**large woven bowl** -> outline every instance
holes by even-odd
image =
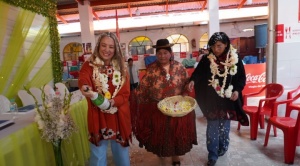
[[[180,95],[176,96],[168,97],[162,100],[157,104],[158,108],[163,114],[173,117],[182,117],[186,115],[195,109],[196,105],[196,102],[194,98],[187,96],[183,96]]]

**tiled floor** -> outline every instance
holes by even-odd
[[[230,144],[229,149],[226,154],[218,159],[216,166],[285,166],[284,162],[283,143],[283,134],[281,130],[278,130],[278,136],[273,138],[273,134],[272,129],[270,134],[269,143],[267,147],[263,146],[265,135],[265,129],[259,129],[258,133],[258,137],[256,141],[250,141],[250,131],[248,126],[242,126],[240,131],[237,131],[237,124],[236,120],[231,122]],[[197,119],[196,117],[197,129],[198,145],[193,147],[191,151],[183,156],[180,156],[182,166],[201,166],[206,165],[207,159],[207,152],[205,140],[206,123],[206,119],[202,115],[200,108],[196,109]],[[138,147],[138,143],[135,139],[130,149],[130,157],[132,166],[171,166],[171,158],[160,158],[144,149]],[[300,147],[297,147],[295,156],[294,165],[300,165]],[[109,166],[114,166],[111,155],[110,154],[109,161]]]

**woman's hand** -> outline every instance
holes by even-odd
[[[230,99],[230,100],[235,101],[238,99],[239,95],[238,91],[234,91],[232,94],[231,98]]]
[[[93,96],[93,91],[91,89],[93,88],[88,85],[83,85],[80,90],[81,90],[83,96],[84,95],[86,97],[92,98]]]
[[[194,81],[191,81],[188,85],[188,89],[191,93],[193,91],[194,87]]]
[[[114,106],[115,102],[114,99],[110,99],[109,102],[111,103],[111,107]]]

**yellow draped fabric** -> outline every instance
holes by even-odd
[[[35,121],[33,123],[1,139],[0,140],[0,166],[51,166],[55,165],[55,160],[53,151],[51,143],[46,142],[40,138],[40,134]],[[64,165],[85,165],[87,161],[90,154],[89,149],[88,135],[87,124],[87,103],[85,99],[81,101],[71,105],[71,114],[78,128],[78,132],[74,133],[70,139],[71,140],[64,140],[62,144],[62,152]]]
[[[49,83],[53,78],[51,77],[44,77],[47,76],[51,76],[53,75],[52,68],[52,61],[50,57],[45,63],[42,68],[39,69],[39,70],[31,80],[24,86],[28,88],[33,87],[41,87],[41,85],[45,85]]]
[[[51,52],[50,43],[50,33],[49,18],[37,14],[28,10],[10,5],[0,0],[0,49],[5,51],[0,53],[0,94],[4,95],[8,98],[16,98],[18,90],[23,89],[23,86],[33,85],[36,87],[40,87],[50,82],[53,78],[53,70],[52,64]],[[18,99],[16,99],[20,107],[21,105]],[[40,71],[44,72],[42,75]]]

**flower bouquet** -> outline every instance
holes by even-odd
[[[71,117],[69,109],[70,107],[71,98],[72,94],[70,93],[65,93],[63,100],[60,98],[60,94],[57,90],[54,96],[46,96],[42,89],[42,99],[43,103],[42,106],[39,106],[37,100],[34,96],[29,90],[24,87],[25,90],[34,98],[35,102],[35,109],[36,111],[35,120],[41,133],[41,138],[48,142],[52,143],[56,161],[57,166],[63,166],[61,151],[61,144],[62,140],[69,138],[72,134],[77,129],[73,120]]]

